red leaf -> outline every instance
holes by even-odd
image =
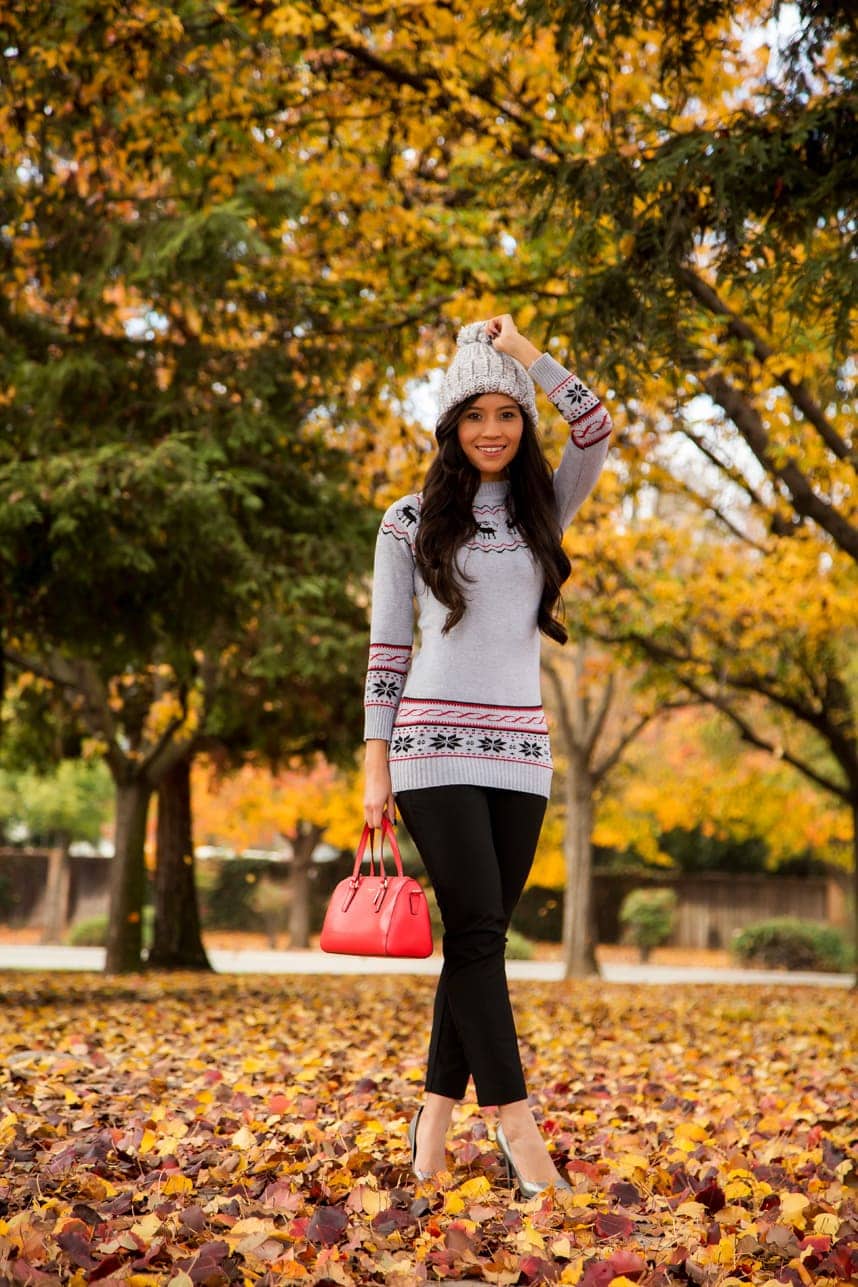
[[[727,1204],[723,1190],[717,1183],[713,1182],[697,1192],[693,1199],[700,1203],[712,1214],[722,1209]]]
[[[809,1247],[811,1247],[820,1252],[828,1252],[831,1247],[831,1237],[827,1235],[808,1235],[799,1241],[799,1249],[804,1250]]]
[[[377,1213],[370,1222],[373,1230],[381,1235],[386,1236],[395,1231],[403,1233],[415,1227],[417,1222],[414,1216],[408,1211],[395,1208],[389,1208]]]
[[[445,1244],[448,1249],[457,1253],[473,1250],[474,1242],[466,1227],[460,1221],[454,1221],[448,1226],[445,1236]]]
[[[608,1238],[616,1236],[628,1236],[634,1231],[634,1223],[630,1218],[624,1215],[610,1212],[600,1213],[596,1216],[595,1227],[597,1236],[601,1238]]]
[[[626,1181],[618,1181],[611,1185],[609,1192],[610,1196],[616,1199],[621,1205],[628,1206],[641,1204],[641,1194],[633,1183]]]
[[[620,1249],[610,1255],[607,1264],[612,1267],[615,1276],[623,1275],[633,1280],[647,1271],[647,1263],[639,1254]]]
[[[310,1221],[307,1231],[308,1240],[328,1246],[334,1245],[344,1237],[348,1222],[346,1214],[342,1207],[332,1206],[317,1208]]]
[[[72,1230],[59,1233],[56,1238],[56,1242],[68,1255],[73,1265],[80,1268],[89,1269],[95,1268],[98,1262],[91,1256],[89,1244],[78,1232]]]
[[[205,1227],[206,1221],[206,1216],[202,1209],[199,1205],[191,1205],[182,1211],[180,1217],[180,1223],[194,1232],[201,1233]]]
[[[121,1267],[125,1259],[121,1254],[115,1253],[107,1256],[86,1276],[89,1283],[95,1282],[103,1278],[110,1276],[113,1272]]]
[[[533,1255],[522,1257],[519,1267],[528,1284],[554,1283],[558,1281],[561,1272],[559,1264],[555,1262],[551,1262]]]
[[[610,1264],[604,1261],[591,1261],[586,1267],[577,1287],[607,1287],[612,1279],[616,1276]]]
[[[14,1281],[22,1284],[26,1287],[43,1285],[43,1287],[56,1287],[57,1280],[56,1276],[47,1273],[31,1265],[20,1257],[9,1264]]]

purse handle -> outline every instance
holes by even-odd
[[[383,856],[383,848],[385,833],[389,841],[394,860],[397,875],[402,877],[403,871],[400,853],[396,835],[392,824],[386,814],[382,814],[382,818],[380,851],[378,859],[379,873],[382,877],[386,875]],[[368,840],[370,843],[370,876],[375,875],[375,868],[374,839],[375,829],[365,823],[356,854],[352,878],[355,882],[359,878],[360,870]]]

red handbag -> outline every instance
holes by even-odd
[[[352,875],[338,883],[328,904],[320,939],[320,947],[324,952],[356,955],[419,958],[431,956],[433,946],[428,905],[424,891],[418,881],[403,874],[400,852],[393,826],[386,815],[382,815],[381,844],[376,874],[373,842],[374,829],[365,824],[357,851]],[[383,848],[385,833],[390,842],[396,869],[396,875],[387,874],[384,867]],[[370,868],[368,876],[360,871],[368,840],[370,844]]]

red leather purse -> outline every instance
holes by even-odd
[[[377,874],[373,843],[374,829],[365,824],[357,851],[352,875],[338,883],[328,904],[320,939],[320,947],[324,952],[356,955],[419,958],[431,955],[433,947],[428,905],[424,891],[418,881],[403,874],[400,852],[393,827],[387,816],[383,814]],[[389,839],[397,874],[387,874],[384,867],[383,846],[385,834]],[[370,843],[370,868],[368,876],[360,873],[368,839]]]

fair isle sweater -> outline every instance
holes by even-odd
[[[459,567],[476,580],[463,583],[467,606],[463,617],[446,636],[441,633],[449,610],[427,588],[415,563],[414,544],[420,520],[422,493],[407,494],[389,506],[381,521],[375,552],[369,658],[365,689],[365,739],[386,739],[392,792],[451,784],[469,784],[505,788],[549,796],[553,765],[540,685],[540,637],[536,619],[545,576],[507,512],[508,480],[481,482],[474,499],[477,532],[458,552]],[[582,382],[545,353],[528,370],[569,425],[571,431],[553,478],[558,520],[564,531],[596,482],[607,455],[611,419],[599,400]],[[420,645],[414,648],[414,603],[416,598]]]

